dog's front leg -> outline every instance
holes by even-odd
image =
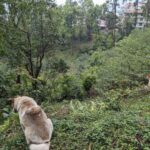
[[[28,137],[25,137],[26,139],[27,144],[30,145],[32,143],[26,138]]]
[[[49,125],[50,131],[50,138],[51,140],[53,130],[53,126],[52,122],[48,117],[47,121]]]
[[[25,128],[23,124],[21,124],[21,127],[25,135]],[[27,144],[30,144],[30,142],[27,138],[26,136],[25,136]]]

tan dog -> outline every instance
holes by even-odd
[[[32,98],[25,96],[19,96],[15,98],[14,97],[13,106],[14,110],[18,112],[19,114],[20,123],[24,132],[26,139],[26,140],[29,145],[30,150],[49,150],[50,144],[50,140],[52,135],[53,127],[51,120],[48,118],[47,117],[43,110],[37,104]]]

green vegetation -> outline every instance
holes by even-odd
[[[44,1],[7,0],[0,3],[0,101],[0,150],[28,150],[25,138],[20,126],[18,115],[13,112],[8,100],[8,98],[18,95],[26,95],[34,98],[52,120],[54,127],[54,131],[51,143],[51,150],[150,150],[150,91],[146,85],[148,81],[144,77],[150,73],[150,28],[146,28],[142,30],[133,30],[131,23],[131,17],[120,29],[116,30],[113,24],[118,19],[108,12],[107,4],[100,6],[93,4],[92,0],[83,0],[78,3],[75,1],[67,0],[65,6],[57,6],[52,0]],[[99,28],[97,21],[99,17],[108,21],[108,30],[106,33]]]
[[[134,98],[126,100],[120,99],[119,110],[113,107],[111,101],[115,101],[116,100],[114,96],[118,93],[116,91],[113,97],[111,94],[111,99],[103,99],[98,98],[85,102],[76,101],[72,100],[71,102],[65,101],[63,103],[59,103],[52,104],[48,106],[47,103],[43,103],[43,108],[52,119],[55,128],[52,140],[51,149],[58,150],[72,150],[77,149],[81,150],[86,149],[103,149],[101,150],[110,149],[141,149],[148,150],[150,145],[149,146],[150,132],[149,134],[150,128],[149,124],[150,116],[150,110],[149,112],[150,103],[149,105],[150,95],[143,97],[134,99]],[[18,150],[25,150],[26,145],[25,142],[24,137],[22,132],[16,115],[12,114],[7,121],[5,121],[3,125],[0,126],[1,136],[1,143],[0,145],[1,149],[15,149],[17,147]]]

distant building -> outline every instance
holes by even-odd
[[[146,24],[146,20],[143,14],[143,7],[146,3],[146,1],[144,0],[126,0],[122,6],[122,9],[125,16],[128,16],[129,15],[134,17],[135,21],[135,27],[139,29],[143,29],[144,28]]]
[[[99,28],[104,29],[108,28],[107,27],[107,24],[105,20],[99,19],[97,21]]]
[[[136,21],[135,22],[134,24],[135,28],[143,29],[145,27],[146,23],[146,19],[144,17],[143,10],[143,6],[146,4],[147,0],[107,0],[108,7],[110,11],[112,11],[114,7],[114,1],[116,5],[116,13],[118,17],[119,15],[119,18],[123,19],[123,15],[125,18],[125,16],[129,16],[134,17],[132,18]]]
[[[97,25],[101,31],[105,33],[106,32],[108,32],[107,21],[103,19],[97,19]]]

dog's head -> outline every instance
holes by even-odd
[[[18,112],[20,110],[18,109],[25,108],[27,107],[28,108],[33,106],[33,103],[37,104],[35,103],[37,102],[33,101],[34,100],[30,97],[24,96],[17,96],[13,98],[10,98],[12,109],[13,107],[14,112]]]
[[[14,112],[18,112],[19,104],[20,98],[22,97],[19,96],[17,96],[13,98],[9,98],[8,100],[10,104],[13,109]]]
[[[147,74],[146,77],[146,79],[150,80],[150,74]]]

